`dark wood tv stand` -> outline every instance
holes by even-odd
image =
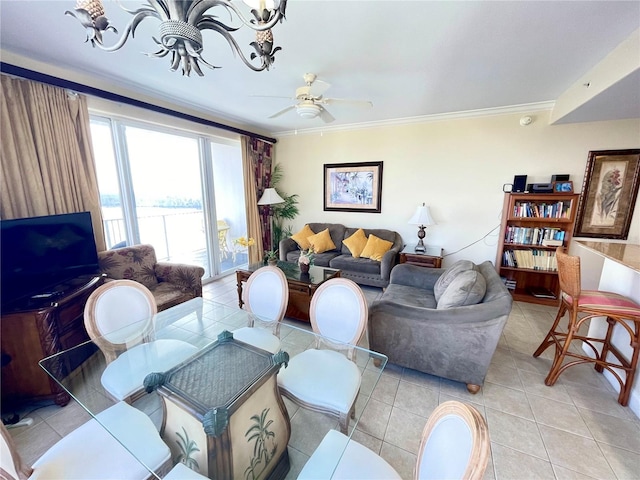
[[[2,408],[7,414],[9,409],[28,401],[39,400],[52,400],[62,407],[70,401],[69,395],[41,369],[38,363],[41,359],[75,346],[89,339],[83,323],[84,306],[90,294],[104,282],[104,276],[99,274],[90,274],[77,277],[57,285],[41,295],[36,295],[10,306],[6,311],[2,311],[0,320],[1,368],[1,386]],[[60,365],[60,368],[73,369],[85,359],[77,357],[68,364]],[[88,351],[84,350],[85,358]]]

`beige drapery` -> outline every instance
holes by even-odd
[[[255,239],[255,245],[249,248],[249,264],[260,262],[263,258],[264,247],[262,239],[263,235],[262,224],[257,205],[257,193],[253,152],[251,146],[250,138],[246,136],[241,136],[242,158],[244,177],[244,190],[246,206],[246,212],[247,230],[248,236]]]
[[[95,163],[92,150],[87,102],[85,96],[69,93],[63,89],[27,80],[17,79],[2,75],[0,93],[1,112],[0,155],[0,217],[6,219],[87,211],[91,212],[98,251],[105,250],[104,236]]]

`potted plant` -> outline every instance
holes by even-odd
[[[284,223],[287,220],[292,220],[299,214],[298,205],[298,194],[288,195],[277,186],[282,180],[284,173],[280,164],[275,164],[271,176],[271,185],[286,202],[272,206],[273,216],[273,234],[274,246],[278,245],[281,240],[292,235],[291,226],[285,226]]]
[[[268,265],[273,266],[277,265],[278,257],[278,251],[274,250],[268,250],[270,251],[265,251],[265,257],[267,261]]]

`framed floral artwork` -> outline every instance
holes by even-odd
[[[382,174],[383,162],[363,162],[359,163],[324,164],[324,211],[364,212],[371,213],[381,213]]]
[[[640,149],[623,150],[589,151],[584,181],[578,210],[574,237],[591,237],[613,239],[627,239],[638,192],[640,167]]]

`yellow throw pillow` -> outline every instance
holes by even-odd
[[[361,254],[367,243],[367,237],[363,229],[358,229],[357,231],[347,238],[343,240],[343,244],[345,244],[349,250],[353,258],[360,258]]]
[[[312,247],[314,252],[319,254],[327,251],[336,249],[336,247],[330,236],[328,228],[324,230],[307,238]]]
[[[393,243],[379,238],[372,234],[368,236],[368,240],[364,249],[361,253],[359,257],[368,258],[377,261],[381,261],[384,254],[392,248]]]
[[[291,237],[299,246],[302,250],[308,250],[310,246],[310,241],[309,243],[308,237],[314,236],[314,232],[311,229],[307,223],[302,229]]]

